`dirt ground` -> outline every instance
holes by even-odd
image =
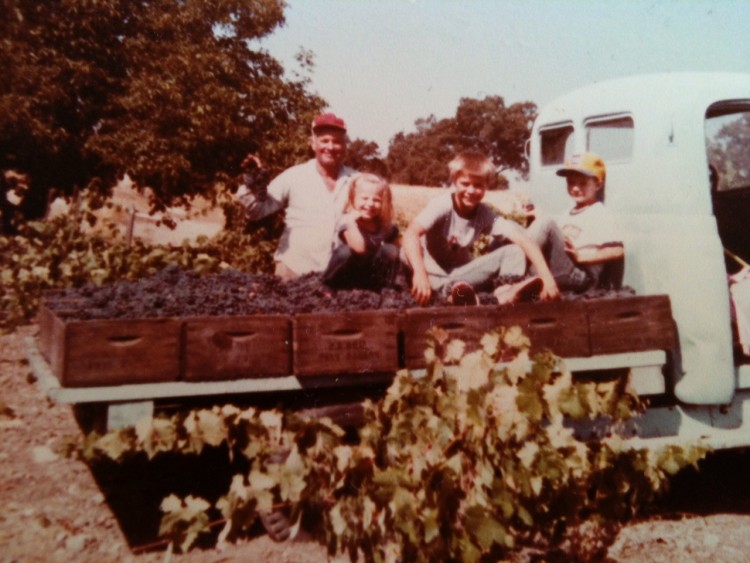
[[[159,561],[210,562],[273,561],[277,563],[328,561],[324,548],[308,539],[287,543],[274,543],[258,529],[252,538],[221,551],[211,548],[195,550],[186,555],[167,555],[155,541],[154,530],[157,525],[161,485],[179,476],[201,479],[190,474],[191,468],[172,463],[159,469],[130,466],[125,470],[116,467],[90,468],[87,464],[59,455],[67,441],[81,432],[70,406],[53,403],[46,398],[32,374],[25,356],[24,338],[35,334],[35,327],[25,327],[12,334],[0,336],[0,548],[0,561],[154,562]],[[689,471],[677,477],[671,491],[650,516],[630,524],[620,532],[608,555],[617,562],[743,562],[750,559],[750,451],[716,453],[703,464],[700,473]],[[212,471],[210,461],[204,471]]]

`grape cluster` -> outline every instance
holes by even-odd
[[[46,305],[59,315],[69,319],[85,320],[96,319],[127,319],[171,317],[218,316],[239,316],[265,314],[287,314],[330,312],[348,312],[377,309],[404,310],[420,306],[409,292],[408,284],[402,283],[378,292],[364,289],[335,290],[323,285],[320,274],[309,274],[285,282],[274,276],[251,274],[229,269],[217,274],[201,275],[172,264],[153,276],[104,286],[89,284],[76,289],[56,290],[45,294]],[[564,293],[563,299],[585,299],[633,295],[632,290],[591,290],[583,294]],[[428,306],[444,306],[448,304],[443,293],[435,291]],[[479,304],[486,305],[498,303],[491,293],[478,293]],[[513,283],[518,278],[498,280],[502,283]]]

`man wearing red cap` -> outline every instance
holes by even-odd
[[[316,117],[312,123],[311,147],[316,157],[306,162],[287,169],[270,182],[267,189],[250,181],[241,186],[237,194],[238,200],[245,207],[248,220],[255,221],[286,208],[285,226],[275,257],[277,275],[285,280],[311,272],[323,272],[330,261],[336,225],[343,212],[347,200],[350,178],[356,171],[343,165],[347,142],[346,126],[344,121],[333,113],[326,113]],[[259,166],[259,161],[255,158],[254,163]]]

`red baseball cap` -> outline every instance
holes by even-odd
[[[344,120],[332,113],[326,113],[316,116],[312,123],[312,131],[315,132],[322,129],[334,129],[346,133],[346,125]]]

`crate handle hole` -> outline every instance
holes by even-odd
[[[142,337],[138,336],[126,335],[121,336],[112,336],[107,339],[113,346],[124,347],[133,345],[141,341]]]
[[[556,324],[556,318],[533,318],[529,320],[529,325],[538,326],[552,326]]]
[[[439,325],[441,326],[439,327],[445,330],[459,330],[464,328],[466,324],[459,322],[450,322]]]
[[[257,333],[250,331],[229,331],[225,332],[226,336],[234,340],[248,340],[254,337]]]
[[[343,329],[339,329],[328,333],[333,336],[340,337],[356,337],[361,335],[361,331],[357,329],[349,328],[345,328]]]
[[[636,318],[641,316],[641,312],[636,310],[633,310],[629,311],[624,311],[617,314],[617,318],[622,319],[629,319]]]

